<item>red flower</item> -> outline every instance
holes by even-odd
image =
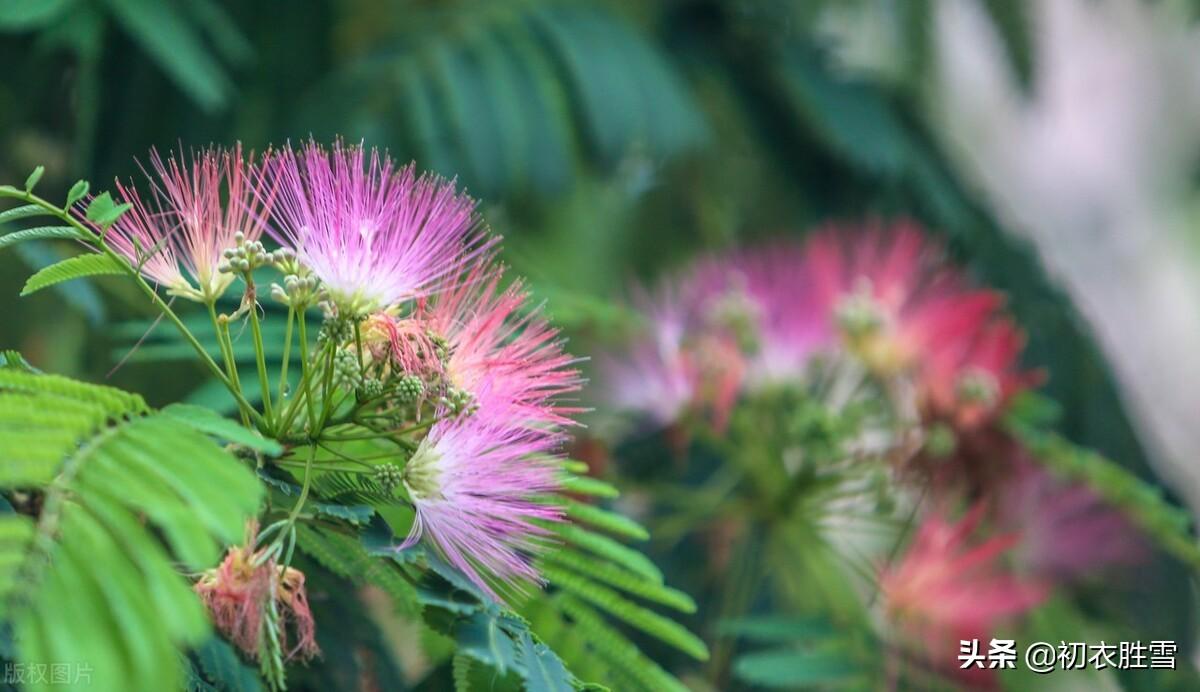
[[[984,505],[979,504],[955,524],[938,515],[929,516],[918,530],[905,555],[884,569],[879,581],[886,617],[903,639],[904,649],[919,654],[938,667],[962,675],[957,662],[959,641],[977,639],[987,642],[998,626],[1026,612],[1046,598],[1048,590],[1044,584],[1018,576],[1007,569],[1002,559],[1019,540],[1016,534],[996,536],[981,540],[973,539],[983,514]],[[972,677],[988,671],[970,670]]]
[[[940,244],[927,239],[911,222],[900,222],[888,227],[875,225],[864,230],[826,229],[812,236],[808,243],[808,267],[831,323],[840,331],[847,346],[879,375],[910,375],[916,386],[917,406],[925,419],[947,421],[960,430],[973,429],[995,418],[1012,396],[1034,383],[1040,375],[1019,370],[1018,359],[1025,336],[1000,310],[1003,300],[999,293],[973,288],[961,272],[946,265]]]

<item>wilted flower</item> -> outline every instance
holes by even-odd
[[[164,161],[155,150],[151,152],[150,196],[144,198],[135,187],[117,182],[117,202],[130,204],[131,208],[104,235],[105,242],[114,250],[124,256],[148,278],[165,287],[169,293],[202,302],[213,300],[224,292],[233,280],[233,275],[218,271],[223,251],[235,245],[235,236],[254,243],[261,235],[273,200],[269,192],[257,189],[251,174],[254,157],[244,158],[241,146],[237,144],[232,150],[208,149],[192,155],[190,161],[182,162],[173,156]]]
[[[279,190],[274,216],[279,229],[271,231],[282,244],[296,251],[298,259],[322,281],[335,307],[349,315],[364,314],[436,292],[460,273],[464,266],[487,250],[495,242],[485,234],[473,200],[456,192],[452,183],[433,176],[417,176],[412,165],[396,170],[390,158],[373,149],[335,144],[331,151],[311,141],[298,151],[287,148],[269,160],[263,175]]]
[[[957,669],[954,664],[960,640],[988,639],[998,626],[1024,613],[1044,600],[1048,594],[1047,588],[1039,582],[1023,578],[1010,571],[1002,561],[1020,538],[1014,534],[995,536],[977,541],[974,535],[984,515],[985,505],[978,505],[956,524],[932,514],[922,523],[904,555],[883,570],[879,586],[886,618],[907,645],[934,663]]]
[[[403,482],[417,511],[412,530],[403,548],[425,537],[455,566],[483,591],[496,600],[502,600],[501,592],[522,589],[524,584],[540,582],[539,574],[532,563],[546,532],[537,522],[560,520],[560,508],[538,502],[538,497],[557,488],[556,467],[548,455],[557,442],[553,437],[527,428],[498,426],[484,417],[469,416],[435,423],[404,469]]]
[[[269,608],[276,608],[280,616],[275,620],[276,634],[284,657],[308,659],[319,653],[315,638],[315,624],[308,604],[304,573],[289,567],[282,571],[273,559],[262,561],[256,560],[257,554],[247,548],[235,547],[230,549],[220,565],[204,573],[193,587],[208,609],[217,628],[247,655],[257,659],[262,655],[261,646],[270,619],[266,616]],[[296,642],[291,643],[291,634]]]

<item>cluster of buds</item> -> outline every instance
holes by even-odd
[[[318,348],[331,341],[335,344],[339,345],[354,342],[354,327],[351,321],[343,319],[339,319],[335,316],[329,316],[324,321],[318,334],[317,340]]]
[[[408,374],[399,378],[396,385],[396,397],[399,402],[406,404],[410,404],[419,401],[425,392],[425,385],[421,378],[415,375]]]
[[[397,465],[388,463],[377,466],[374,471],[374,479],[382,488],[386,493],[391,494],[396,488],[400,486],[404,479],[404,471]]]
[[[337,382],[352,389],[357,389],[362,380],[362,369],[357,354],[351,349],[339,349],[336,353],[334,359],[334,376]]]
[[[383,381],[376,377],[364,377],[360,383],[357,391],[360,400],[369,400],[376,399],[382,396],[385,390],[385,386]]]
[[[468,416],[473,414],[478,410],[479,406],[474,396],[471,392],[451,386],[446,391],[438,400],[439,405],[445,408],[451,415],[458,416]]]
[[[303,309],[308,305],[318,300],[320,296],[320,285],[318,280],[314,275],[288,274],[284,276],[284,284],[281,286],[275,283],[271,284],[271,295],[276,301],[297,309]]]
[[[239,231],[234,236],[235,246],[224,250],[222,254],[223,259],[218,266],[218,271],[222,273],[245,275],[260,267],[275,264],[275,253],[267,251],[261,241],[255,240],[247,241],[245,234]]]

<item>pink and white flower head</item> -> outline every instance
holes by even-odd
[[[746,386],[752,388],[773,384],[802,381],[814,357],[832,343],[833,336],[823,305],[818,299],[812,275],[807,268],[808,257],[804,245],[783,241],[706,260],[696,269],[696,280],[701,298],[700,312],[704,321],[713,327],[726,329],[739,341],[746,356]]]
[[[900,643],[934,663],[959,672],[955,661],[959,640],[988,640],[997,627],[1027,612],[1048,597],[1048,588],[1040,582],[1017,575],[1003,561],[1020,538],[1016,535],[1000,535],[978,541],[975,536],[986,508],[980,503],[954,524],[935,514],[924,520],[904,555],[893,564],[885,567],[879,580],[884,614],[894,633],[902,638]]]
[[[254,156],[244,157],[240,143],[230,150],[211,148],[192,155],[187,162],[170,155],[165,161],[155,150],[151,152],[150,194],[144,198],[132,184],[117,183],[117,203],[128,203],[132,207],[103,235],[107,244],[137,267],[150,280],[165,287],[169,293],[202,302],[216,300],[234,280],[234,274],[219,272],[223,251],[235,245],[235,238],[239,233],[248,241],[257,240],[262,234],[272,201],[271,195],[258,191],[251,174]]]
[[[817,294],[827,310],[829,322],[840,331],[847,346],[873,370],[883,375],[911,374],[917,386],[918,405],[926,417],[947,420],[962,428],[975,427],[994,417],[1013,395],[1036,382],[1040,375],[1019,370],[1017,359],[1024,344],[1024,334],[1000,312],[1003,300],[998,293],[972,288],[963,275],[945,264],[940,244],[928,240],[914,224],[901,222],[888,227],[873,226],[864,230],[831,228],[818,232],[808,241],[808,261]]]
[[[312,142],[297,150],[286,148],[269,160],[264,173],[278,193],[272,233],[280,243],[294,250],[300,260],[321,280],[334,306],[348,314],[364,314],[437,292],[461,273],[464,266],[489,250],[496,240],[487,236],[472,199],[456,192],[453,183],[430,175],[417,176],[412,165],[396,169],[390,158],[374,149],[336,143],[331,150]]]
[[[1146,539],[1123,513],[1105,502],[1087,485],[1069,483],[1054,476],[1036,463],[1025,450],[1021,450],[1002,484],[995,489],[994,518],[998,526],[1019,533],[1020,539],[1014,548],[1014,557],[1022,566],[1039,575],[1057,582],[1074,582],[1117,568],[1134,566],[1149,557]]]
[[[640,289],[635,302],[642,317],[643,330],[628,352],[604,358],[601,363],[607,388],[606,396],[613,405],[622,410],[638,412],[647,415],[653,424],[661,426],[677,421],[697,398],[700,385],[698,368],[685,347],[692,318],[691,297],[688,290],[671,282],[663,282],[653,294]]]
[[[559,332],[542,317],[539,309],[529,304],[529,297],[520,281],[501,289],[502,268],[480,263],[473,266],[465,278],[418,311],[419,320],[433,333],[445,341],[448,352],[444,375],[452,386],[471,394],[478,408],[474,415],[501,419],[502,424],[546,431],[574,423],[571,417],[582,409],[563,405],[561,396],[580,390],[582,381],[579,371],[572,366],[576,359],[563,351]]]
[[[424,538],[484,592],[497,601],[504,601],[502,594],[522,592],[527,585],[542,581],[532,562],[541,549],[547,532],[537,522],[562,520],[560,508],[537,501],[538,496],[557,489],[556,465],[550,455],[557,443],[556,438],[522,427],[504,427],[485,417],[469,416],[441,421],[433,426],[405,467],[403,482],[417,511],[412,530],[402,548]]]

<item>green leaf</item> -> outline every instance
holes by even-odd
[[[1035,64],[1034,47],[1035,32],[1032,23],[1033,7],[1025,0],[985,0],[982,4],[999,36],[1018,83],[1026,90],[1030,89],[1033,81]]]
[[[518,642],[520,649],[520,660],[525,669],[526,688],[528,692],[569,692],[573,689],[571,677],[561,659],[547,646],[543,643],[535,641],[527,629],[523,629],[518,635]]]
[[[7,349],[0,352],[0,368],[15,368],[30,373],[40,374],[40,371],[31,364],[16,350]]]
[[[72,279],[98,275],[112,275],[123,274],[127,271],[119,262],[107,255],[95,254],[85,254],[66,259],[39,271],[29,278],[21,292],[22,296],[28,295],[44,288]]]
[[[1192,517],[1187,511],[1165,500],[1163,488],[1145,483],[1131,472],[1091,450],[1078,447],[1058,436],[1036,428],[1016,419],[1009,418],[1005,421],[1008,429],[1029,448],[1036,462],[1046,467],[1060,477],[1085,484],[1101,498],[1122,512],[1163,548],[1196,570],[1200,572],[1200,549],[1193,534]]]
[[[206,110],[214,111],[226,104],[230,90],[228,78],[193,27],[179,12],[176,4],[157,0],[105,0],[118,24],[134,39],[192,100]]]
[[[687,594],[611,564],[597,560],[570,550],[563,549],[548,552],[541,561],[569,569],[578,577],[605,583],[642,598],[665,605],[685,613],[694,613],[697,605]]]
[[[18,31],[38,29],[49,26],[59,20],[71,6],[75,4],[76,0],[5,0],[0,6],[0,30]]]
[[[858,664],[839,651],[800,651],[788,648],[783,648],[743,655],[734,663],[734,674],[750,683],[771,687],[790,689],[815,686],[829,686],[838,683],[845,684],[850,679],[861,674],[862,670]]]
[[[0,235],[0,250],[19,243],[32,240],[61,239],[84,240],[76,228],[68,226],[48,226],[20,230]]]
[[[319,528],[310,524],[299,524],[297,528],[297,543],[301,550],[315,559],[333,573],[359,584],[368,583],[380,588],[389,595],[397,612],[406,615],[413,615],[420,612],[421,607],[416,590],[395,561],[372,556],[358,539],[331,530]]]
[[[45,171],[44,166],[38,165],[27,178],[24,184],[24,189],[26,193],[31,193],[41,179]]]
[[[613,499],[619,496],[619,490],[614,486],[601,480],[589,477],[568,474],[562,479],[561,486],[563,491],[576,494],[609,499]]]
[[[85,661],[92,667],[92,684],[98,689],[176,689],[184,678],[179,649],[200,644],[210,635],[205,610],[176,565],[195,572],[216,564],[225,545],[241,538],[245,520],[257,510],[263,489],[246,466],[203,434],[149,409],[140,397],[119,390],[13,368],[0,368],[0,471],[0,488],[38,488],[43,494],[42,510],[34,526],[0,521],[0,603],[11,626],[20,662]],[[103,569],[96,568],[98,556],[103,557]]]
[[[219,689],[228,692],[258,692],[263,689],[261,680],[256,670],[245,663],[229,643],[217,636],[212,636],[201,646],[195,650],[196,658],[206,678]]]
[[[132,207],[130,203],[115,204],[109,192],[105,192],[92,199],[85,212],[87,219],[99,226],[106,227],[114,223],[127,211]]]
[[[698,660],[708,660],[709,653],[705,643],[681,625],[671,620],[629,601],[610,589],[573,573],[546,566],[543,570],[544,574],[552,583],[575,596],[596,606],[642,631],[671,645]]]
[[[590,525],[616,535],[634,540],[643,541],[648,539],[649,535],[648,531],[638,523],[622,515],[607,511],[597,507],[564,498],[563,504],[566,515],[573,520]]]
[[[819,617],[799,618],[784,616],[761,616],[727,620],[720,623],[718,630],[721,634],[739,636],[754,640],[766,642],[786,642],[825,638],[835,633],[835,629],[828,619]]]
[[[161,411],[163,415],[177,420],[194,429],[220,439],[246,447],[275,457],[283,452],[283,447],[277,442],[244,427],[232,420],[223,417],[209,409],[189,404],[170,404]]]
[[[0,223],[5,223],[35,216],[48,216],[52,213],[40,206],[35,204],[29,204],[0,212]]]
[[[74,184],[68,193],[67,200],[65,206],[68,209],[87,195],[90,186],[88,181],[81,179]]]
[[[517,665],[515,645],[511,638],[500,626],[499,620],[489,613],[478,612],[456,627],[455,636],[460,652],[494,668],[503,674]]]
[[[589,531],[579,526],[564,522],[557,522],[550,525],[551,529],[557,533],[562,540],[592,553],[640,575],[659,583],[663,582],[662,572],[651,560],[641,553],[605,535]]]
[[[105,304],[95,286],[87,282],[66,282],[55,285],[52,290],[62,297],[66,304],[86,317],[90,324],[96,326],[104,324],[106,312]],[[16,244],[13,249],[19,258],[35,271],[56,263],[70,256],[67,252],[68,248],[53,244],[38,242]]]

